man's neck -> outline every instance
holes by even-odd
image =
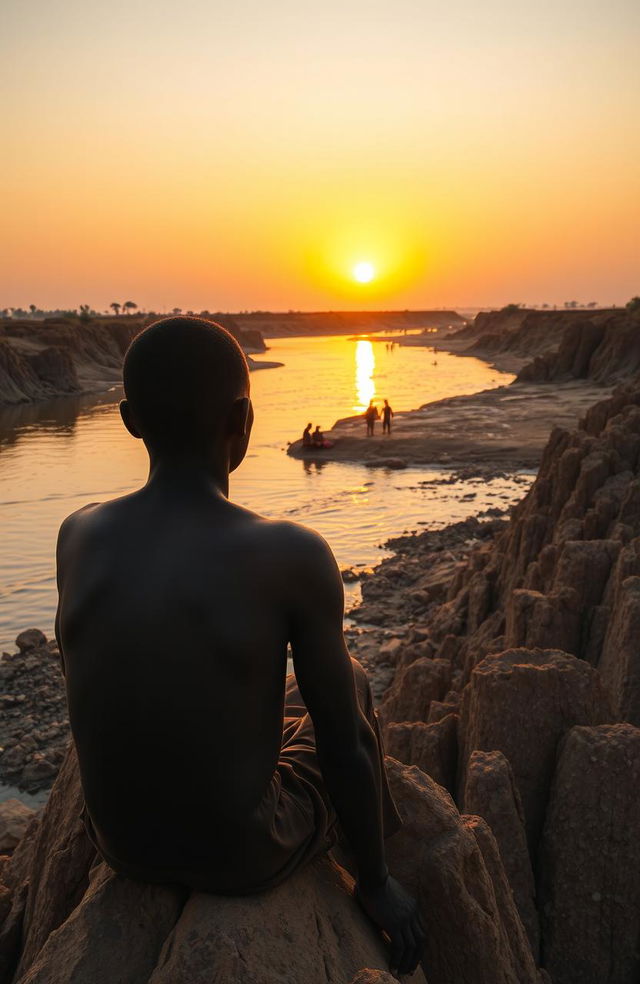
[[[213,495],[220,498],[228,498],[229,486],[229,475],[228,468],[222,461],[197,455],[187,455],[157,456],[150,453],[150,464],[147,488],[164,489],[172,492],[193,495]]]

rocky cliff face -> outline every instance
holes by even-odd
[[[552,433],[536,483],[515,510],[505,530],[477,547],[455,573],[443,602],[424,592],[422,612],[413,607],[413,624],[394,650],[396,676],[380,708],[394,755],[447,783],[460,809],[481,815],[493,831],[530,944],[555,984],[624,984],[640,974],[637,934],[640,923],[640,859],[628,832],[635,823],[640,740],[640,389],[626,388],[591,409],[577,431]],[[433,729],[449,715],[458,725],[435,737]],[[456,761],[455,773],[443,769],[442,762]],[[413,598],[421,589],[414,580]]]
[[[586,379],[605,385],[613,385],[629,378],[640,371],[640,317],[624,310],[539,311],[522,310],[512,311],[480,312],[471,324],[460,330],[443,342],[445,348],[450,341],[454,350],[487,358],[512,358],[514,366],[521,365],[516,381],[529,382],[547,382],[574,379]]]
[[[558,347],[539,355],[518,374],[518,381],[552,382],[570,379],[587,379],[607,385],[615,384],[640,372],[640,318],[637,313],[616,312],[576,320],[569,319],[559,339]]]
[[[87,391],[103,389],[120,382],[123,357],[130,342],[147,323],[143,317],[99,318],[85,324],[67,319],[46,319],[42,321],[0,321],[0,406],[40,400]],[[248,354],[265,350],[265,344],[258,330],[244,332],[231,317],[222,316],[219,320],[236,338]]]

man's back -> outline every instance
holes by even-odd
[[[323,539],[301,527],[264,520],[228,502],[228,479],[246,455],[253,419],[247,362],[236,341],[222,327],[194,318],[165,319],[144,330],[127,350],[123,370],[122,420],[133,437],[143,439],[149,455],[149,480],[140,492],[81,510],[62,524],[58,544],[59,609],[55,625],[66,675],[70,720],[80,764],[87,830],[106,862],[127,876],[233,894],[258,891],[274,885],[332,845],[337,819],[353,851],[358,873],[358,898],[370,917],[391,937],[393,966],[408,971],[417,965],[421,932],[415,902],[388,873],[382,837],[398,829],[399,818],[386,783],[381,738],[365,673],[350,660],[342,630],[344,593],[336,562]],[[287,643],[291,644],[296,677],[286,675]]]
[[[176,497],[148,488],[122,499],[88,508],[72,517],[61,535],[59,632],[64,656],[70,710],[89,814],[112,854],[126,862],[130,858],[157,866],[166,861],[168,842],[178,867],[190,866],[192,844],[201,855],[203,831],[243,825],[257,807],[272,781],[281,746],[288,632],[286,600],[286,552],[300,534],[287,524],[273,524],[208,493]],[[127,822],[121,822],[125,801]]]

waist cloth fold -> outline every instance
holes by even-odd
[[[289,674],[286,681],[283,735],[280,756],[271,782],[258,806],[244,823],[212,829],[211,842],[196,863],[175,866],[137,864],[134,860],[115,857],[110,849],[108,835],[95,825],[85,805],[82,815],[87,833],[98,852],[111,868],[128,877],[147,882],[184,885],[193,889],[228,895],[252,894],[275,886],[315,858],[331,849],[338,836],[338,819],[325,785],[317,755],[314,728],[294,676]],[[388,838],[400,828],[401,821],[390,792],[385,771],[383,742],[367,677],[360,664],[352,660],[359,703],[376,737],[384,834]]]

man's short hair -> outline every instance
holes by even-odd
[[[172,317],[155,322],[137,335],[126,352],[123,368],[124,390],[134,419],[147,445],[158,451],[200,447],[213,437],[226,413],[237,399],[248,395],[249,373],[246,358],[236,339],[223,327],[211,321],[194,317]]]

